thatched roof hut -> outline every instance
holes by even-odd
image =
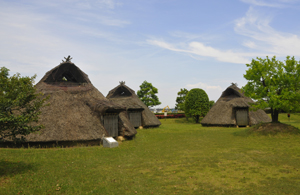
[[[42,108],[39,120],[39,124],[43,124],[45,128],[38,132],[29,134],[26,138],[28,142],[57,142],[80,141],[86,141],[99,140],[104,136],[111,136],[115,137],[121,135],[130,137],[136,134],[136,131],[129,121],[128,117],[120,112],[125,111],[125,107],[119,106],[113,103],[103,96],[104,95],[94,87],[86,74],[79,69],[76,65],[67,59],[51,70],[47,72],[43,78],[36,84],[37,92],[42,92],[46,96],[51,95],[47,102],[50,105]]]
[[[136,92],[124,84],[126,83],[121,81],[119,85],[110,91],[106,97],[114,103],[119,105],[120,106],[125,107],[130,119],[131,123],[136,127],[142,126],[146,128],[151,127],[157,127],[161,125],[161,123],[157,118],[150,110],[138,97],[135,93]]]
[[[250,98],[245,96],[238,87],[234,83],[223,92],[221,96],[218,100],[203,119],[202,118],[201,125],[214,126],[249,126],[257,124],[261,122],[271,122],[270,118],[264,111],[260,109],[256,111],[249,111],[250,104],[255,102]]]

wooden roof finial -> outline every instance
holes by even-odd
[[[125,85],[125,81],[120,81],[120,83],[119,81],[120,85]]]
[[[72,57],[70,55],[66,58],[65,56],[64,59],[66,59],[61,61],[63,62],[71,62]]]
[[[232,81],[231,85],[239,86],[238,85],[237,83],[233,83]]]

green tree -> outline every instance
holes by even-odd
[[[295,111],[299,111],[300,93],[299,94],[300,86],[300,62],[297,62],[294,57],[287,56],[285,62],[278,61],[275,56],[270,60],[267,55],[266,59],[257,58],[257,60],[253,59],[251,63],[245,65],[249,68],[244,75],[244,78],[249,82],[241,89],[244,91],[245,95],[257,101],[252,105],[254,109],[261,109],[270,108],[271,112],[272,122],[278,122],[278,115],[280,110],[283,110],[287,112]]]
[[[176,99],[175,109],[181,110],[183,111],[185,110],[184,105],[185,100],[186,96],[187,95],[189,91],[187,89],[183,88],[184,89],[179,89],[181,90],[177,93],[178,97]]]
[[[193,88],[195,89],[191,89],[188,93],[185,100],[185,114],[194,118],[197,124],[199,121],[200,116],[205,116],[209,110],[209,99],[205,91],[201,89],[197,88]]]
[[[40,109],[44,104],[46,98],[42,98],[42,94],[38,94],[33,84],[36,76],[30,77],[21,77],[20,74],[16,74],[9,78],[9,69],[2,67],[0,69],[0,131],[0,141],[2,141],[9,136],[13,141],[25,141],[24,136],[41,129],[43,125],[34,125],[34,122],[38,122],[38,116],[40,113]]]
[[[144,81],[140,86],[140,90],[137,91],[137,95],[141,100],[143,103],[149,107],[156,106],[156,105],[160,105],[161,103],[158,98],[155,94],[159,93],[158,92],[158,89],[154,87],[151,83],[149,83],[146,81]]]
[[[212,108],[212,107],[215,103],[215,101],[214,100],[210,100],[209,103],[209,107]]]

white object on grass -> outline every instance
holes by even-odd
[[[104,137],[103,140],[103,147],[113,148],[114,147],[118,147],[118,142],[112,137]]]

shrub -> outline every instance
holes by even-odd
[[[201,89],[197,88],[190,90],[186,97],[185,102],[185,111],[186,115],[193,117],[195,119],[196,123],[199,123],[199,117],[202,116],[204,117],[206,115],[210,108],[209,103],[209,99],[205,91]]]

